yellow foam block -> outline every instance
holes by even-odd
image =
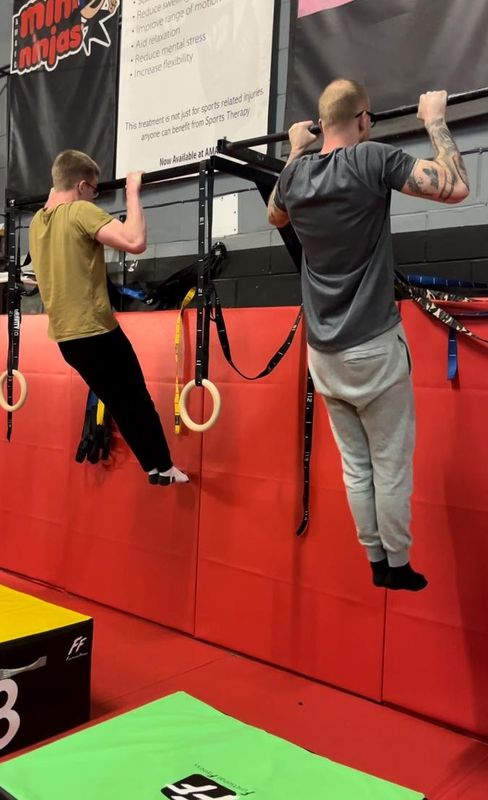
[[[86,616],[0,585],[0,644],[16,639],[72,625],[91,618]]]

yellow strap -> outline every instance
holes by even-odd
[[[180,366],[183,362],[184,333],[182,324],[183,314],[185,309],[192,301],[196,293],[196,287],[192,287],[187,293],[182,302],[176,323],[175,334],[175,341],[176,377],[175,385],[174,408],[174,415],[175,433],[178,434],[181,432],[180,404]]]
[[[98,400],[97,409],[96,422],[97,426],[99,425],[103,425],[105,409],[105,407],[102,401]]]

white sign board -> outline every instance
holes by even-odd
[[[267,134],[274,10],[275,0],[124,0],[122,11],[122,32],[116,174],[121,178],[130,170],[153,171],[199,160],[212,154],[218,138],[243,139]]]

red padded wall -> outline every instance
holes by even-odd
[[[6,412],[0,412],[0,490],[1,560],[2,566],[56,585],[63,585],[64,557],[66,534],[65,520],[68,500],[66,491],[69,465],[70,416],[67,412],[70,390],[70,370],[60,357],[57,347],[46,337],[46,318],[41,315],[27,318],[22,327],[20,358],[21,368],[27,378],[29,392],[27,401],[23,408],[14,414],[14,431],[12,442],[8,444],[5,437],[7,418]],[[0,320],[0,357],[1,371],[5,369],[7,339],[5,315]]]
[[[212,353],[212,377],[222,391],[223,407],[220,422],[204,436],[196,634],[201,637],[377,699],[380,695],[384,615],[384,593],[371,589],[368,565],[358,547],[346,505],[338,456],[321,403],[317,407],[313,463],[312,520],[307,537],[298,541],[294,532],[301,517],[301,486],[305,353],[302,335],[273,374],[256,383],[246,382],[230,369],[220,354]],[[246,374],[257,374],[287,335],[296,313],[295,308],[227,310],[226,318],[235,361]]]
[[[385,701],[488,736],[488,625],[486,613],[488,548],[488,438],[485,421],[488,395],[488,350],[473,342],[459,340],[459,380],[447,382],[447,331],[410,303],[402,303],[402,314],[413,354],[418,426],[413,513],[413,563],[428,574],[430,587],[418,595],[375,590],[347,508],[338,455],[321,401],[317,400],[312,468],[311,524],[306,538],[298,540],[294,533],[301,516],[302,427],[305,366],[303,330],[275,373],[256,383],[244,381],[226,365],[213,331],[210,376],[222,391],[223,407],[219,423],[205,435],[187,433],[177,441],[172,432],[175,312],[120,315],[121,323],[133,342],[166,427],[176,463],[193,475],[190,487],[150,488],[125,445],[118,440],[114,467],[77,465],[73,457],[80,435],[86,395],[84,384],[64,364],[55,345],[47,339],[45,316],[25,316],[22,327],[21,366],[30,383],[26,407],[15,414],[13,442],[8,446],[0,430],[0,566],[44,581],[364,695]],[[226,315],[234,358],[243,371],[258,373],[285,337],[295,317],[296,308],[227,310]],[[194,312],[187,317],[186,379],[192,375]],[[195,418],[208,409],[208,396],[197,389],[190,395],[190,410]],[[0,318],[0,364],[6,361],[6,317]],[[488,322],[469,323],[488,337]]]
[[[120,321],[139,356],[151,392],[162,418],[175,463],[191,473],[192,481],[189,486],[150,487],[131,453],[119,437],[113,468],[76,463],[73,459],[81,432],[87,390],[82,380],[65,365],[56,346],[47,339],[45,316],[24,316],[22,328],[21,368],[29,383],[29,396],[25,407],[14,416],[14,432],[11,444],[0,438],[2,541],[1,566],[60,586],[70,591],[191,633],[194,628],[201,436],[174,436],[172,417],[175,366],[174,349],[175,312],[120,314]],[[188,375],[194,327],[188,317],[185,324],[187,340],[186,358]],[[197,418],[204,401],[197,391],[190,399],[190,410]],[[4,323],[1,335],[2,350],[0,356],[4,363],[6,335]]]
[[[447,380],[447,329],[426,315],[411,302],[403,302],[402,314],[413,357],[417,420],[417,441],[415,459],[415,485],[412,528],[415,539],[412,562],[427,573],[430,583],[428,589],[416,596],[404,593],[389,593],[386,621],[384,700],[483,735],[488,736],[488,617],[486,613],[488,578],[488,436],[486,421],[488,404],[488,347],[459,337],[459,378],[452,383]],[[482,336],[488,337],[488,321],[470,321],[466,323]]]

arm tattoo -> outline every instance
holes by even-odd
[[[464,161],[454,140],[444,120],[439,118],[428,125],[428,130],[435,153],[435,160],[444,167],[446,174],[446,179],[444,187],[440,188],[440,199],[448,199],[452,194],[456,185],[462,182],[469,190],[469,181],[467,172]]]
[[[438,171],[435,167],[423,169],[424,174],[430,179],[430,182],[434,189],[439,189],[439,176]]]
[[[415,175],[415,170],[413,170],[407,180],[407,184],[409,188],[413,194],[421,194],[421,180],[417,179]]]

